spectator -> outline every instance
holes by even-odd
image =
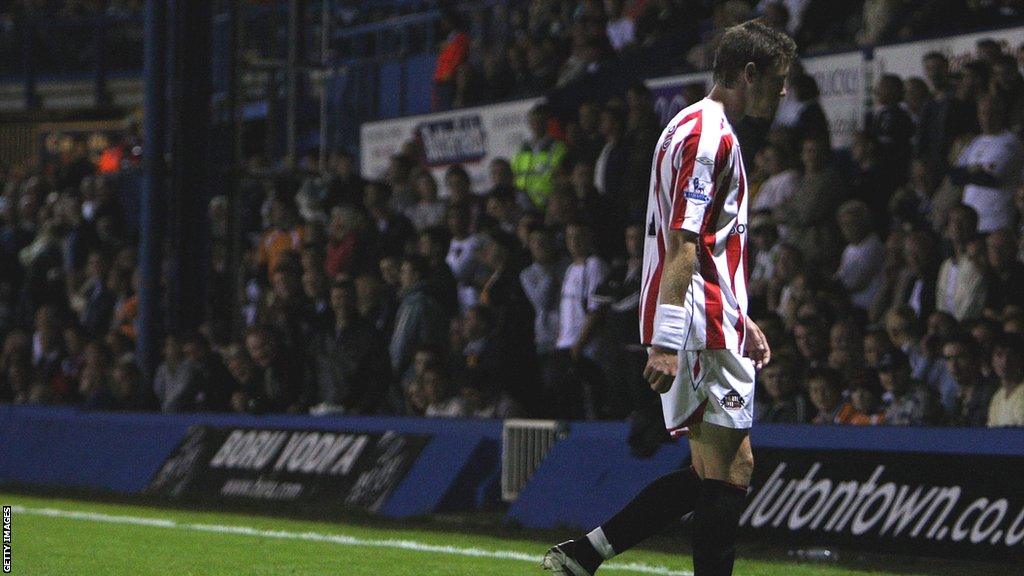
[[[517,204],[515,188],[502,186],[496,188],[489,193],[486,200],[486,214],[497,227],[497,232],[514,236],[520,215],[520,210]]]
[[[978,216],[975,210],[969,206],[962,204],[957,206],[950,212],[945,236],[952,246],[952,255],[943,262],[940,268],[936,288],[936,309],[951,314],[959,321],[976,318],[981,315],[987,295],[987,283],[982,269],[968,254],[969,245],[977,233]]]
[[[807,381],[811,402],[817,410],[817,414],[811,422],[815,424],[863,424],[868,419],[865,415],[856,411],[850,403],[843,399],[842,392],[843,386],[841,376],[832,369],[823,368],[813,372],[808,376]]]
[[[406,213],[418,200],[418,195],[414,187],[414,169],[416,165],[413,153],[403,150],[403,152],[391,156],[386,174],[385,181],[388,187],[389,196],[388,203],[391,211],[400,214]]]
[[[748,244],[748,250],[753,256],[748,288],[753,303],[764,302],[768,301],[768,289],[774,275],[774,268],[782,246],[778,241],[778,232],[770,217],[763,214],[759,214],[752,217],[749,228],[750,234],[750,244]]]
[[[828,363],[829,343],[828,335],[821,321],[814,318],[802,318],[793,326],[793,331],[797,349],[801,357],[802,363],[811,370],[815,370],[826,367]]]
[[[596,101],[587,100],[579,105],[577,117],[577,123],[570,126],[576,126],[576,135],[572,143],[573,157],[574,162],[587,161],[592,165],[596,162],[604,147],[605,143],[602,133],[602,108]]]
[[[286,252],[298,252],[303,245],[306,235],[305,227],[297,224],[296,220],[295,207],[275,195],[270,201],[269,216],[269,227],[261,236],[258,253],[258,262],[263,273],[268,275],[275,270]]]
[[[931,111],[935,103],[928,84],[921,77],[911,77],[904,82],[906,109],[911,119],[913,126],[912,146],[915,151],[920,149],[920,137],[922,121]]]
[[[110,271],[105,257],[99,252],[91,252],[88,258],[86,268],[86,278],[81,287],[76,294],[71,295],[70,302],[72,309],[77,312],[81,325],[91,336],[95,337],[105,334],[109,327],[113,315],[116,297],[108,288],[107,279]]]
[[[934,97],[932,104],[926,108],[918,124],[915,140],[915,153],[923,159],[925,163],[931,166],[946,166],[952,137],[958,135],[953,133],[957,120],[952,116],[960,112],[960,101],[956,99],[954,85],[951,81],[948,58],[940,52],[929,52],[923,58],[922,63],[927,81]]]
[[[625,13],[623,0],[606,0],[605,4],[607,13],[608,21],[606,28],[607,35],[612,47],[615,51],[620,52],[633,45],[636,40],[635,31],[635,25],[633,19],[626,15]]]
[[[862,28],[857,33],[856,37],[858,45],[863,47],[876,45],[881,43],[893,34],[898,23],[901,6],[898,0],[865,0],[863,10],[863,21]]]
[[[1021,181],[1021,172],[1024,167],[1024,147],[1015,134],[1009,130],[1007,123],[1007,112],[1004,103],[994,96],[987,95],[980,98],[977,103],[978,119],[982,133],[971,141],[961,153],[955,170],[950,173],[956,183],[964,185],[963,202],[976,210],[979,217],[979,232],[986,234],[998,229],[1011,227],[1014,223],[1013,198],[1014,190]]]
[[[884,423],[888,425],[919,426],[940,424],[940,410],[933,393],[921,384],[911,380],[911,367],[905,354],[897,350],[886,353],[879,360],[877,368],[881,385],[884,391],[882,398],[884,409]]]
[[[465,310],[477,303],[479,296],[477,284],[478,275],[482,272],[479,255],[485,241],[480,235],[472,233],[470,229],[470,216],[467,209],[458,205],[449,207],[446,219],[449,233],[451,237],[445,261],[450,268],[458,284],[458,299],[461,310]]]
[[[534,310],[534,341],[537,353],[544,364],[555,350],[559,329],[560,292],[562,287],[565,271],[568,265],[555,248],[555,241],[552,231],[542,227],[536,227],[529,232],[529,250],[532,256],[533,263],[522,271],[519,276],[522,287]]]
[[[928,228],[940,234],[945,225],[945,216],[951,206],[959,201],[958,194],[939,195],[939,180],[935,166],[931,166],[924,159],[918,158],[911,162],[909,182],[898,190],[888,203],[888,212],[891,216],[890,226],[899,229],[923,229]],[[947,190],[953,190],[951,185]]]
[[[795,193],[799,184],[800,174],[792,164],[792,160],[787,149],[780,146],[768,145],[758,155],[759,162],[767,176],[766,180],[761,184],[750,206],[751,212],[772,212],[791,198]]]
[[[642,377],[647,358],[646,350],[639,345],[640,336],[638,323],[643,253],[644,229],[640,224],[635,223],[625,227],[624,240],[627,256],[626,260],[613,266],[603,282],[595,292],[594,299],[599,305],[588,320],[593,329],[600,330],[606,339],[606,351],[602,352],[599,364],[606,376],[605,381],[609,388],[604,391],[606,415],[613,418],[621,418],[649,402],[651,390]]]
[[[158,368],[154,380],[154,390],[163,412],[185,412],[195,409],[200,386],[199,367],[184,355],[181,340],[177,335],[169,335],[164,339],[163,362]],[[86,350],[86,370],[89,370],[90,348]],[[92,377],[101,378],[98,367]],[[94,349],[92,356],[102,353]],[[86,375],[83,370],[83,379]]]
[[[927,318],[935,308],[936,286],[939,263],[937,258],[936,241],[932,236],[924,232],[915,232],[905,237],[903,252],[906,266],[901,269],[891,298],[891,307],[909,306],[919,319]]]
[[[904,88],[902,80],[897,76],[890,74],[881,76],[874,89],[875,108],[869,113],[865,123],[868,131],[878,142],[879,156],[894,165],[896,177],[900,183],[905,180],[910,160],[911,142],[914,131],[914,126],[909,114],[901,105],[904,98]]]
[[[445,38],[440,48],[433,77],[433,87],[432,110],[450,110],[455,94],[455,76],[458,69],[466,63],[469,57],[469,52],[471,41],[465,31],[462,16],[457,12],[450,9],[443,11],[440,25],[441,33]]]
[[[820,140],[805,140],[802,147],[803,173],[797,193],[781,204],[772,216],[780,226],[780,232],[783,239],[796,245],[807,262],[813,265],[827,265],[832,262],[837,253],[834,239],[836,235],[829,218],[841,202],[844,193],[839,176],[829,161],[827,144]]]
[[[583,224],[570,224],[566,231],[566,243],[572,262],[566,270],[562,284],[559,311],[559,329],[555,354],[548,381],[544,405],[557,417],[596,418],[601,400],[596,397],[602,387],[599,370],[594,362],[599,344],[591,312],[596,311],[601,303],[593,297],[607,275],[608,269],[604,261],[593,253],[592,229]]]
[[[551,114],[548,107],[542,104],[531,109],[528,117],[531,137],[513,158],[512,165],[517,187],[526,193],[536,208],[541,209],[545,207],[554,187],[553,177],[566,153],[565,145],[552,139],[548,134],[548,124]]]
[[[955,397],[950,424],[960,426],[983,427],[987,424],[990,401],[995,388],[981,373],[978,347],[971,339],[955,336],[944,343],[942,348],[947,373],[955,384],[957,393]]]
[[[846,245],[842,253],[839,266],[834,277],[849,293],[853,304],[866,311],[882,285],[883,279],[881,273],[883,258],[883,246],[881,241],[871,228],[870,211],[866,203],[858,200],[845,202],[839,209],[837,218],[842,235]]]
[[[799,73],[794,76],[792,83],[795,98],[798,104],[795,114],[795,121],[790,127],[792,140],[801,144],[807,140],[815,140],[823,142],[826,147],[830,147],[831,137],[828,120],[820,103],[820,92],[816,80],[808,74]]]
[[[469,219],[469,231],[474,232],[478,231],[479,223],[485,211],[480,197],[472,192],[470,176],[461,165],[452,165],[445,173],[445,183],[448,194],[448,208],[457,207],[468,211]]]
[[[465,399],[452,393],[450,378],[437,367],[427,367],[418,386],[421,391],[425,408],[424,415],[428,417],[459,418],[469,416],[469,411]]]
[[[330,291],[330,304],[334,319],[333,325],[317,331],[308,346],[309,356],[305,405],[311,405],[310,413],[314,415],[341,414],[374,414],[388,391],[391,370],[382,337],[372,323],[360,317],[357,310],[355,285],[350,281],[339,280],[332,283]]]
[[[414,238],[415,231],[411,222],[403,215],[394,211],[390,205],[390,196],[391,192],[387,184],[380,182],[369,182],[364,189],[364,205],[371,224],[371,234],[373,249],[371,253],[379,258],[385,256],[398,256],[404,253],[408,242]]]
[[[426,282],[429,272],[429,264],[421,256],[406,256],[401,263],[401,287],[400,304],[396,314],[395,325],[389,348],[391,365],[394,374],[403,374],[411,364],[416,348],[426,344],[441,344],[444,332],[444,320],[440,305],[426,293]]]
[[[305,411],[305,407],[299,404],[301,389],[301,373],[290,358],[283,351],[278,337],[270,326],[259,325],[249,328],[245,336],[245,346],[252,363],[253,375],[242,386],[240,398],[234,403],[245,411],[253,413],[297,413]]]
[[[1006,336],[995,341],[992,351],[992,365],[994,374],[1000,384],[992,397],[989,406],[987,427],[1024,426],[1024,347],[1018,337]]]
[[[226,412],[230,410],[230,404],[234,389],[230,386],[231,376],[220,355],[214,352],[207,337],[199,333],[191,335],[182,342],[182,350],[185,357],[196,369],[196,409],[215,412]],[[126,368],[126,373],[122,375],[129,380],[135,377],[131,370]],[[134,366],[130,360],[122,360],[117,366]]]
[[[493,232],[485,241],[481,254],[481,263],[490,272],[483,284],[480,296],[480,302],[488,306],[496,316],[496,329],[499,341],[506,343],[507,351],[516,358],[526,360],[532,357],[532,347],[528,344],[533,341],[533,310],[519,280],[519,268],[515,262],[513,251],[516,247],[515,238],[500,232]]]
[[[348,152],[343,150],[334,152],[328,161],[328,175],[325,184],[327,192],[324,202],[324,208],[329,214],[334,207],[342,205],[357,208],[363,205],[362,196],[365,182],[358,172],[356,159]]]
[[[516,344],[502,338],[497,330],[499,319],[494,309],[486,305],[477,305],[467,311],[463,318],[462,333],[463,348],[459,351],[462,374],[460,379],[464,390],[468,389],[477,400],[483,397],[492,398],[509,393],[517,384],[513,375],[522,376],[521,365],[515,356],[508,353]]]
[[[878,144],[870,134],[863,132],[859,132],[854,135],[851,151],[851,157],[855,164],[851,187],[851,194],[853,198],[864,202],[870,209],[870,227],[882,234],[889,232],[891,216],[889,210],[899,177],[894,163],[887,159],[879,156]]]
[[[300,268],[293,260],[288,260],[277,267],[271,275],[271,290],[265,293],[257,312],[257,322],[273,327],[281,339],[280,344],[290,351],[298,350],[308,334],[313,320],[309,313],[309,305],[301,285]]]
[[[323,270],[328,278],[334,278],[341,274],[351,274],[359,263],[359,257],[360,239],[358,231],[359,225],[359,214],[355,209],[349,206],[336,206],[331,210],[328,231],[328,239],[326,256],[323,261]]]
[[[758,421],[766,423],[785,423],[796,424],[810,422],[812,415],[812,406],[799,387],[798,375],[794,369],[792,362],[785,358],[779,358],[761,370],[760,379],[764,386],[766,398],[758,404]],[[822,406],[827,408],[828,402],[821,401]]]
[[[423,171],[415,179],[415,188],[420,200],[408,209],[405,214],[418,232],[441,224],[444,220],[445,204],[438,199],[438,187],[434,176],[428,171]]]
[[[601,131],[605,144],[594,165],[594,186],[599,194],[609,196],[613,198],[620,198],[626,193],[626,184],[629,173],[629,143],[624,141],[625,133],[625,121],[624,110],[617,106],[607,106],[601,114]]]
[[[111,379],[111,404],[109,408],[124,411],[143,411],[151,409],[152,402],[143,385],[143,375],[134,362],[122,360],[114,366]]]
[[[988,292],[985,306],[991,316],[999,315],[1007,306],[1024,306],[1024,264],[1017,260],[1016,256],[1017,250],[1016,239],[1013,233],[1007,229],[1001,229],[992,232],[986,239],[986,259],[988,267]]]

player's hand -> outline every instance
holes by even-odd
[[[654,346],[649,350],[649,357],[644,372],[644,377],[654,391],[663,394],[669,391],[678,371],[678,352]]]
[[[760,369],[769,364],[771,357],[771,350],[764,334],[754,321],[748,318],[746,322],[746,334],[744,342],[744,355],[752,360],[756,369]]]

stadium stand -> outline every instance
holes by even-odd
[[[648,418],[656,399],[640,377],[643,360],[635,321],[650,155],[661,128],[649,90],[641,82],[568,104],[558,91],[610,70],[633,67],[650,75],[705,70],[718,34],[728,25],[759,16],[794,33],[803,52],[861,47],[949,32],[948,25],[985,27],[1023,21],[1024,2],[847,2],[848,13],[823,0],[768,2],[676,0],[595,1],[534,0],[494,3],[491,10],[468,11],[455,2],[382,2],[375,10],[339,9],[333,17],[354,27],[413,17],[412,31],[445,25],[403,48],[410,57],[425,46],[439,50],[430,103],[438,110],[548,94],[555,106],[531,110],[532,139],[519,156],[491,162],[491,190],[477,195],[461,165],[436,178],[414,140],[392,159],[383,179],[361,173],[354,155],[339,150],[324,159],[325,173],[302,171],[244,180],[244,282],[239,291],[227,263],[231,245],[226,198],[217,194],[209,204],[210,251],[207,320],[197,333],[167,335],[154,377],[136,367],[138,130],[54,135],[32,161],[0,164],[0,402],[80,405],[88,409],[336,414],[387,414],[450,417]],[[1024,426],[1024,47],[982,42],[970,63],[952,63],[939,53],[925,56],[926,78],[880,75],[874,87],[874,105],[848,151],[833,150],[814,77],[793,67],[789,118],[780,118],[749,170],[752,194],[751,312],[773,345],[775,360],[762,376],[757,416],[763,422],[868,425]],[[0,16],[0,29],[11,31],[23,19],[43,14],[138,19],[139,2],[16,2]],[[275,160],[253,151],[246,160],[253,174],[276,170]],[[543,193],[521,187],[537,176],[531,161],[545,164]],[[361,57],[379,57],[394,44],[363,44]],[[23,45],[4,33],[0,51],[19,54]],[[311,170],[319,159],[309,151],[297,164]]]

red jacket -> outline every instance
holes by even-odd
[[[467,61],[470,42],[469,36],[463,32],[453,32],[444,43],[438,56],[433,79],[435,83],[442,83],[451,82],[458,67]]]

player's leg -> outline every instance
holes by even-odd
[[[700,437],[692,442],[703,463],[703,479],[701,485],[701,496],[695,507],[693,545],[695,576],[731,576],[735,557],[735,545],[739,519],[744,509],[747,492],[753,468],[753,460],[748,431],[727,428],[705,422],[701,425]]]
[[[701,496],[695,507],[693,532],[693,549],[695,576],[731,576],[735,555],[735,545],[739,519],[743,511],[754,463],[749,436],[752,414],[754,370],[749,361],[722,350],[716,357],[714,379],[708,383],[709,399],[703,422],[691,429],[690,442],[695,462],[700,462],[702,479]]]
[[[663,475],[650,483],[625,506],[610,519],[584,536],[553,547],[545,558],[544,567],[575,576],[593,575],[602,562],[626,551],[646,539],[663,531],[695,508],[701,487],[701,479],[696,469],[692,466]],[[692,376],[702,376],[700,369],[693,369],[697,353],[688,352],[681,354],[680,364],[685,366],[670,391],[662,395],[663,410],[667,427],[679,435],[693,423],[699,423],[704,413],[706,396],[702,387],[693,385]]]

